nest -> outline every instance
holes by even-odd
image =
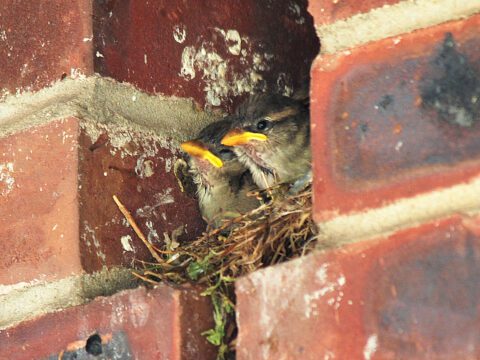
[[[203,285],[207,290],[202,294],[211,296],[214,307],[215,328],[208,331],[204,334],[210,342],[219,347],[219,358],[225,358],[230,350],[234,349],[235,328],[233,311],[234,307],[234,293],[232,284],[236,278],[246,275],[258,269],[286,261],[306,254],[316,246],[317,238],[316,228],[312,219],[312,195],[311,186],[294,195],[287,195],[280,189],[270,189],[266,192],[252,194],[262,199],[266,197],[272,199],[256,209],[227,222],[221,228],[207,230],[203,235],[191,242],[179,243],[173,233],[160,248],[149,243],[139,229],[134,220],[116,197],[113,198],[131,225],[150,251],[156,263],[143,263],[143,269],[134,271],[134,275],[149,283],[155,284],[162,282],[177,284],[194,283]]]
[[[178,243],[174,233],[160,249],[149,243],[136,225],[132,217],[119,201],[115,198],[118,205],[134,229],[150,251],[157,263],[151,264],[144,263],[144,270],[135,272],[137,276],[150,283],[165,282],[179,284],[190,282],[209,285],[219,277],[237,278],[261,268],[282,262],[305,254],[314,248],[317,234],[311,215],[312,202],[311,185],[297,194],[287,196],[269,193],[274,199],[251,211],[225,223],[219,229],[209,229],[201,236],[192,242]],[[260,197],[262,193],[252,194]]]

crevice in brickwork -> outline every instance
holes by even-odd
[[[421,81],[420,86],[421,94],[423,105],[426,110],[435,110],[440,119],[454,125],[465,127],[469,127],[479,120],[480,110],[480,83],[479,76],[473,68],[467,56],[458,51],[457,45],[453,36],[451,33],[447,33],[438,53],[430,64],[429,74]]]
[[[97,334],[93,334],[87,339],[85,349],[87,353],[92,355],[94,356],[98,356],[102,354],[102,338]]]

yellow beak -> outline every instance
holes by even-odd
[[[187,153],[191,156],[199,158],[204,159],[211,163],[214,167],[219,168],[223,167],[223,163],[221,159],[216,156],[206,148],[202,142],[195,140],[191,140],[181,144],[181,148]]]
[[[230,131],[222,138],[221,143],[226,146],[233,146],[242,145],[246,144],[252,140],[263,141],[267,141],[267,136],[263,134],[259,133],[249,132],[238,129],[234,129]]]

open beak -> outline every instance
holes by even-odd
[[[223,163],[221,159],[216,156],[211,152],[199,141],[195,140],[191,140],[181,144],[181,148],[187,153],[191,156],[199,158],[206,160],[211,163],[214,167],[219,168],[223,167]]]
[[[267,141],[267,136],[263,134],[259,133],[250,132],[239,129],[234,129],[230,131],[222,138],[221,143],[226,146],[232,146],[243,145],[248,143],[252,140],[263,141]]]

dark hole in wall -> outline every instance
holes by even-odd
[[[102,340],[99,334],[93,334],[87,339],[85,348],[86,352],[92,355],[97,356],[102,354]]]

